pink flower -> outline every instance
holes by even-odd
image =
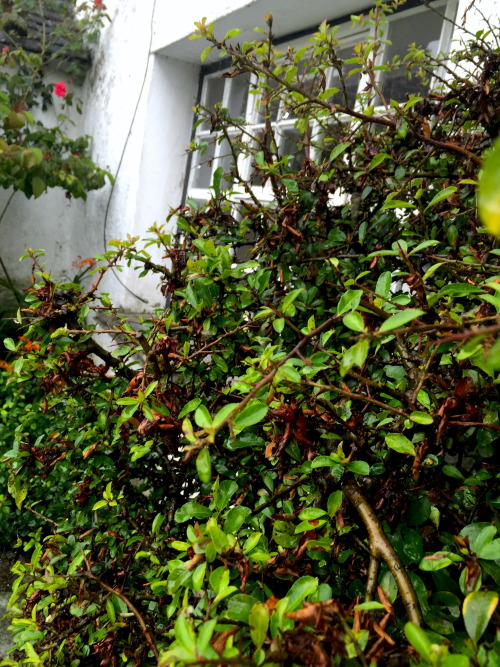
[[[59,97],[65,98],[68,93],[65,83],[62,81],[54,83],[54,94]]]
[[[4,46],[1,51],[3,53],[7,53],[9,52],[9,48],[8,46]]]

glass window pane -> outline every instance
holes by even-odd
[[[262,94],[259,100],[257,112],[258,118],[258,122],[264,122],[266,115],[270,117],[271,122],[275,122],[277,120],[280,103],[279,95],[275,91],[278,86],[277,81],[271,80],[263,87]]]
[[[231,87],[229,93],[228,109],[231,116],[236,117],[245,116],[246,112],[250,77],[249,73],[244,73],[231,79]]]
[[[222,166],[224,170],[225,177],[222,183],[222,187],[229,187],[234,179],[230,175],[234,163],[233,154],[231,150],[231,147],[227,139],[223,139],[220,146],[219,151],[219,156],[216,167]]]
[[[430,10],[426,10],[407,17],[394,19],[389,23],[388,38],[393,44],[387,46],[384,60],[390,63],[395,56],[400,56],[402,60],[407,52],[410,45],[414,43],[437,56],[442,26],[442,17]],[[387,101],[391,99],[402,101],[406,99],[407,94],[425,94],[427,86],[422,86],[416,77],[410,78],[406,63],[402,63],[400,68],[390,73],[383,73],[383,80],[382,91]]]
[[[204,78],[202,95],[202,106],[206,107],[212,111],[216,103],[222,103],[224,90],[225,80],[218,75],[216,76],[207,76]],[[200,130],[209,130],[209,121],[205,120],[199,127]]]
[[[302,135],[297,129],[288,129],[282,132],[282,136],[280,142],[280,148],[279,152],[281,156],[288,155],[293,157],[288,163],[288,168],[295,170],[300,170],[306,158],[306,153],[303,144],[304,135]]]
[[[224,90],[225,80],[219,76],[215,77],[205,77],[204,84],[204,94],[202,99],[204,100],[203,105],[211,109],[218,103],[222,103]]]
[[[350,72],[360,67],[357,63],[345,64],[342,67],[342,74],[347,95],[349,107],[354,107],[359,86],[360,78],[360,73],[357,72],[348,77]],[[344,106],[345,100],[339,74],[335,68],[332,68],[331,79],[327,86],[339,88],[340,92],[334,95],[329,101]],[[356,55],[353,48],[336,49],[336,54],[340,60],[344,61],[355,57]]]
[[[318,163],[329,161],[331,153],[336,146],[346,141],[348,128],[348,125],[330,124],[319,128],[317,135],[311,143],[315,150],[316,159]]]
[[[209,143],[203,156],[199,150],[193,155],[193,169],[192,174],[191,187],[196,188],[207,188],[211,185],[212,163],[215,152],[214,138],[210,136],[207,140]]]

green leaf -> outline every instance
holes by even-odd
[[[327,503],[327,512],[330,517],[333,517],[341,506],[343,499],[343,494],[341,490],[338,490],[331,493],[328,498]]]
[[[217,486],[218,482],[217,481],[213,488],[213,494],[215,509],[222,510],[227,508],[233,495],[238,491],[239,487],[235,481],[231,480],[224,480]]]
[[[446,199],[457,191],[458,188],[454,186],[450,186],[442,190],[434,196],[425,209],[424,212],[426,212],[438,203]]]
[[[178,416],[179,420],[183,418],[184,416],[197,409],[201,403],[202,399],[200,398],[195,398],[188,402],[180,412]]]
[[[370,602],[366,602],[358,604],[353,608],[356,610],[368,611],[375,610],[382,610],[384,609],[384,605],[379,602],[375,601],[368,601]]]
[[[500,190],[499,186],[500,178],[500,139],[497,138],[492,149],[485,158],[483,167],[483,171],[478,190],[478,210],[480,218],[488,230],[496,236],[500,236]]]
[[[138,399],[133,397],[122,397],[124,398],[117,399],[116,402],[119,405],[139,405],[139,402],[140,403]]]
[[[7,349],[11,351],[15,351],[16,349],[16,345],[12,338],[5,338],[3,342],[6,349]]]
[[[453,563],[462,561],[462,558],[450,552],[446,552],[437,552],[423,558],[419,565],[419,568],[424,571],[429,571],[433,572],[447,567]]]
[[[192,585],[194,591],[200,591],[202,587],[205,576],[207,565],[206,561],[198,565],[194,570],[192,576]]]
[[[342,296],[339,301],[337,308],[337,314],[341,315],[349,311],[357,309],[364,291],[360,290],[347,290]]]
[[[366,328],[363,319],[361,315],[358,311],[354,311],[346,314],[343,318],[343,322],[346,327],[352,330],[359,332],[364,332]]]
[[[156,515],[156,516],[152,523],[152,526],[151,531],[153,535],[158,534],[159,530],[165,519],[165,516],[160,513]]]
[[[257,602],[252,608],[248,616],[248,620],[250,627],[250,635],[254,644],[259,648],[263,645],[267,637],[267,633],[269,625],[269,612],[265,603]]]
[[[328,522],[324,519],[314,519],[310,521],[302,521],[295,527],[294,532],[296,534],[318,528],[326,524]]]
[[[380,333],[393,330],[404,327],[407,324],[417,318],[425,314],[425,311],[418,309],[406,309],[408,310],[401,311],[393,315],[383,322],[379,330]]]
[[[426,272],[422,278],[423,282],[427,281],[429,277],[431,277],[435,271],[441,267],[446,262],[439,262],[434,264],[426,271]]]
[[[426,248],[431,247],[438,245],[439,245],[439,241],[435,240],[427,240],[425,241],[424,241],[419,244],[408,253],[409,255],[410,256],[419,252]]]
[[[311,463],[311,469],[314,469],[322,467],[331,467],[333,463],[333,460],[328,456],[325,455],[321,455],[314,458]]]
[[[279,318],[274,320],[272,324],[274,329],[277,333],[281,333],[283,330],[285,326],[285,319],[283,318]]]
[[[287,295],[283,301],[279,310],[286,316],[292,317],[295,313],[295,306],[293,306],[294,301],[304,292],[304,288],[300,288],[293,290]]]
[[[445,465],[442,467],[442,471],[446,476],[451,477],[457,479],[464,479],[464,476],[455,466],[451,465]]]
[[[180,507],[175,513],[174,517],[176,522],[181,523],[189,520],[193,518],[200,519],[204,519],[212,515],[212,511],[208,508],[200,504],[193,501],[189,501]]]
[[[405,436],[401,434],[390,434],[385,436],[385,441],[388,447],[399,453],[408,454],[414,456],[416,455],[415,448],[412,442]]]
[[[105,500],[99,500],[101,501],[97,501],[92,507],[92,511],[95,511],[107,505],[107,501]]]
[[[487,560],[495,560],[500,559],[500,539],[494,539],[497,533],[497,530],[495,526],[490,525],[483,528],[474,538],[470,540],[471,544],[471,548],[476,554],[480,558]]]
[[[433,656],[432,643],[425,631],[413,622],[409,622],[405,624],[404,629],[405,634],[408,641],[418,652],[424,659],[430,663],[433,663]]]
[[[351,145],[350,142],[346,142],[339,144],[331,151],[329,159],[331,161],[335,160],[339,155],[340,155]]]
[[[258,544],[262,536],[262,532],[256,532],[251,534],[244,543],[242,549],[243,553],[246,554],[250,553]]]
[[[196,650],[196,639],[194,631],[190,622],[187,621],[183,610],[181,611],[174,626],[175,638],[184,649],[189,652],[194,654]]]
[[[231,597],[227,604],[227,610],[226,615],[228,619],[237,622],[248,623],[250,613],[254,606],[259,603],[258,599],[252,596],[245,594],[236,594]]]
[[[239,529],[243,524],[247,518],[251,515],[251,509],[244,506],[240,505],[230,509],[225,520],[224,524],[223,529],[226,534],[234,535]]]
[[[299,519],[308,521],[317,519],[326,515],[325,510],[318,508],[310,507],[312,508],[307,508],[303,510],[299,513]]]
[[[212,638],[215,627],[218,621],[214,618],[204,622],[199,629],[199,633],[197,643],[197,653],[200,655],[204,655],[207,649]]]
[[[351,472],[362,475],[369,475],[370,471],[370,467],[368,463],[364,461],[352,461],[348,464],[347,469]]]
[[[224,35],[223,41],[229,40],[238,35],[241,34],[242,30],[237,28],[235,28],[230,30]]]
[[[200,55],[200,59],[203,64],[214,47],[210,45],[205,48]]]
[[[37,198],[41,196],[45,192],[46,188],[46,183],[40,177],[36,176],[31,181],[32,190],[34,197]]]
[[[294,582],[287,594],[288,601],[287,608],[287,612],[291,612],[297,610],[304,599],[308,596],[315,592],[318,586],[318,581],[316,578],[309,576],[303,576]]]
[[[208,447],[205,447],[200,450],[196,459],[196,467],[199,479],[203,483],[208,483],[211,479],[211,460],[209,451]]]
[[[381,274],[377,280],[375,291],[377,297],[375,300],[375,304],[379,307],[384,307],[391,294],[390,289],[392,282],[392,275],[390,271],[386,271]]]
[[[434,420],[433,420],[432,416],[426,413],[419,411],[415,411],[410,414],[410,418],[413,422],[424,425],[428,425],[432,424]]]
[[[212,419],[205,405],[200,405],[196,410],[194,417],[196,424],[201,428],[210,428],[212,425]]]
[[[387,159],[391,159],[391,156],[386,153],[379,153],[373,157],[370,163],[368,171],[370,171],[374,169]]]
[[[212,516],[207,522],[207,531],[211,539],[218,554],[222,553],[229,548],[229,542],[227,536],[218,525],[216,519]]]
[[[462,655],[458,655],[454,654],[447,657],[444,661],[440,663],[440,667],[470,667],[470,660],[468,656]]]
[[[485,631],[490,619],[498,604],[499,598],[499,594],[495,592],[490,592],[479,591],[468,594],[464,601],[462,610],[465,626],[469,637],[475,641],[479,640]]]
[[[398,208],[408,208],[415,209],[416,207],[415,205],[405,201],[392,199],[386,199],[381,209],[381,211]]]
[[[213,176],[213,187],[216,198],[220,197],[220,186],[224,173],[224,167],[220,166],[215,169]]]
[[[354,345],[344,352],[340,365],[339,371],[342,378],[344,377],[349,370],[354,366],[362,368],[366,360],[369,350],[370,341],[366,338],[363,338]]]
[[[241,412],[235,414],[231,421],[234,431],[237,432],[256,424],[262,421],[266,417],[268,410],[267,406],[256,399],[252,399]]]

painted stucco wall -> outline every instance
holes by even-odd
[[[46,250],[47,265],[56,267],[61,274],[71,275],[71,264],[76,256],[71,247],[71,230],[75,227],[81,227],[85,218],[85,208],[82,201],[68,201],[63,190],[51,190],[38,199],[29,200],[21,193],[0,189],[0,256],[14,284],[21,289],[26,287],[31,265],[27,262],[20,263],[19,259],[27,247]],[[74,138],[83,134],[84,119],[73,106],[71,110],[71,119],[74,124],[68,124],[65,129],[67,136]],[[57,125],[56,116],[59,112],[60,101],[56,98],[54,106],[44,113],[34,111],[35,118],[44,120],[47,125]],[[15,303],[12,294],[0,287],[0,313]],[[76,98],[84,98],[84,91],[79,85],[67,83]],[[54,81],[59,80],[57,73],[52,73],[50,79]],[[4,272],[0,267],[0,279],[5,279]]]
[[[256,25],[263,25],[263,14],[273,11],[275,32],[279,36],[317,25],[323,18],[331,18],[334,3],[336,15],[343,16],[366,8],[367,0],[313,0],[307,3],[301,0],[185,0],[177,8],[165,0],[106,0],[107,10],[112,20],[103,30],[91,70],[82,89],[76,92],[84,101],[84,116],[78,118],[72,132],[93,135],[93,159],[117,176],[115,185],[89,194],[87,202],[68,201],[60,191],[52,192],[36,200],[26,201],[19,192],[14,197],[0,226],[0,253],[13,277],[22,284],[30,268],[17,262],[26,245],[47,249],[47,266],[60,275],[72,275],[71,263],[79,256],[87,257],[103,250],[107,240],[142,234],[155,222],[163,223],[170,208],[181,204],[186,164],[185,148],[191,137],[192,114],[199,83],[199,55],[205,45],[201,39],[188,41],[194,22],[205,16],[216,23],[217,35],[235,27],[243,28],[250,39],[256,35],[251,30]],[[125,270],[120,276],[110,275],[104,283],[104,289],[111,292],[119,306],[131,312],[139,312],[163,303],[154,279],[137,281],[133,270]],[[467,27],[472,33],[484,26],[482,15],[488,17],[498,15],[494,0],[479,0],[467,15]],[[458,23],[471,0],[459,0]],[[0,214],[9,194],[0,192]]]

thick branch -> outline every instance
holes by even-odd
[[[368,532],[370,550],[373,557],[385,561],[396,582],[406,609],[409,620],[421,627],[423,620],[417,596],[408,575],[401,562],[396,552],[389,542],[383,531],[381,524],[372,508],[357,486],[353,481],[349,481],[341,488],[360,516]]]

